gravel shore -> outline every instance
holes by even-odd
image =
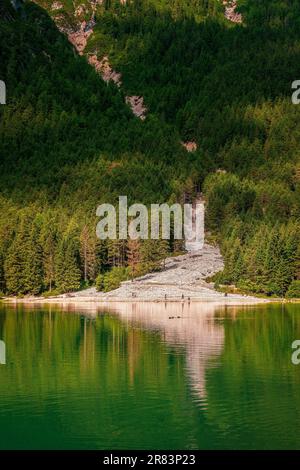
[[[53,303],[94,302],[100,303],[111,302],[205,302],[213,302],[224,305],[235,305],[261,303],[269,302],[268,300],[249,296],[230,294],[226,295],[215,290],[213,284],[207,283],[205,279],[222,270],[224,266],[222,257],[218,247],[205,244],[201,250],[193,251],[183,255],[166,259],[164,269],[159,272],[151,273],[131,281],[123,282],[119,288],[108,293],[97,292],[95,287],[74,293],[64,294],[56,297],[46,298],[27,297],[19,301],[24,302]]]

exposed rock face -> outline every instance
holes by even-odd
[[[196,142],[192,141],[188,141],[190,142],[182,142],[182,145],[185,147],[188,152],[192,152],[196,151],[198,147]]]
[[[143,97],[139,96],[127,96],[126,98],[126,102],[130,107],[131,108],[134,115],[138,117],[142,120],[145,120],[147,111],[147,109],[144,104],[144,100]]]
[[[85,5],[79,5],[75,10],[74,14],[76,17],[80,17],[80,16],[85,14],[88,13],[88,10]]]
[[[225,17],[230,21],[236,23],[242,23],[242,15],[236,12],[237,5],[237,1],[235,0],[224,0],[223,3],[223,4],[225,7]]]
[[[120,88],[122,84],[122,78],[121,74],[115,71],[111,66],[109,62],[109,58],[105,55],[100,61],[95,54],[88,56],[88,61],[102,77],[105,82],[113,81]],[[143,97],[134,95],[135,96],[126,96],[126,102],[131,109],[134,115],[138,117],[143,121],[146,117],[147,109],[144,104],[144,100]]]
[[[80,55],[83,55],[84,50],[87,44],[88,39],[91,34],[93,33],[94,21],[92,20],[89,22],[83,21],[80,26],[80,30],[75,32],[68,32],[68,38],[69,40],[74,46]]]
[[[60,1],[55,1],[51,6],[52,11],[58,11],[54,17],[56,23],[59,30],[67,36],[70,42],[75,48],[80,55],[83,55],[89,38],[93,34],[93,30],[95,25],[95,14],[98,5],[102,5],[104,0],[90,0],[91,11],[87,5],[81,4],[77,6],[74,12],[74,17],[78,26],[77,28],[66,26],[66,23],[64,15],[59,13],[59,11],[63,6]],[[105,55],[99,60],[97,53],[95,53],[88,56],[88,61],[102,77],[105,82],[113,81],[118,87],[122,87],[122,78],[121,74],[113,69],[109,61],[109,57]],[[134,115],[144,121],[146,117],[147,109],[144,104],[144,99],[140,96],[134,95],[132,96],[126,96],[126,102],[131,109]],[[92,18],[88,21],[83,20],[82,18],[90,13]],[[122,5],[126,5],[126,0],[120,0]]]
[[[60,2],[55,1],[52,5],[51,8],[52,11],[54,11],[62,9],[63,7],[62,3]]]
[[[121,74],[113,70],[109,62],[109,60],[107,56],[105,56],[100,60],[99,61],[96,54],[89,56],[88,61],[102,77],[105,82],[113,81],[118,87],[120,87],[122,83],[121,78]]]

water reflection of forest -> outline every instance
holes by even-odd
[[[224,328],[220,322],[216,322],[215,317],[215,312],[216,308],[211,304],[202,304],[201,306],[194,304],[182,304],[178,303],[154,304],[146,303],[142,304],[135,303],[131,304],[124,304],[118,305],[117,310],[118,315],[126,322],[139,326],[148,330],[155,330],[160,332],[164,341],[170,346],[181,349],[184,348],[186,360],[186,368],[192,388],[202,401],[206,396],[206,386],[205,375],[207,367],[212,367],[222,352],[224,344]]]
[[[270,313],[273,306],[233,307],[218,306],[211,303],[110,303],[100,306],[93,303],[77,304],[56,307],[49,304],[45,307],[35,306],[11,308],[13,315],[0,315],[0,334],[9,337],[15,345],[14,358],[15,364],[22,363],[22,354],[32,354],[32,358],[26,362],[32,365],[44,358],[55,358],[57,369],[63,367],[64,357],[79,347],[79,355],[72,363],[72,367],[78,365],[82,374],[90,374],[89,381],[94,379],[100,349],[102,360],[107,360],[107,367],[111,372],[110,361],[114,364],[116,375],[119,367],[126,366],[132,384],[143,362],[143,356],[148,355],[149,339],[146,347],[144,339],[149,331],[157,335],[157,357],[167,345],[182,364],[196,398],[205,404],[207,392],[206,379],[207,371],[219,366],[225,352],[225,337],[227,346],[226,350],[228,359],[233,353],[235,366],[251,351],[254,367],[263,359],[267,368],[272,369],[285,358],[280,352],[288,330],[296,332],[290,334],[293,339],[300,333],[296,306],[285,307],[284,311],[280,312],[280,306],[276,306],[276,314],[272,313],[272,321],[270,325]],[[275,350],[278,356],[277,363],[270,345],[276,339],[278,346]],[[60,315],[61,312],[75,313],[76,315]],[[165,365],[161,356],[161,371]],[[34,314],[38,312],[43,314],[41,316]],[[20,380],[23,372],[20,368]],[[258,308],[261,314],[256,315]]]
[[[109,326],[112,336],[110,346],[115,354],[123,348],[125,343],[128,357],[129,374],[134,377],[135,367],[144,351],[139,344],[141,340],[141,331],[157,332],[161,342],[185,358],[184,368],[188,376],[191,387],[200,401],[205,401],[206,393],[206,370],[217,365],[219,356],[222,354],[225,336],[222,318],[227,309],[226,307],[218,308],[212,304],[162,303],[158,304],[150,303],[122,303],[97,306],[92,303],[81,306],[75,304],[57,308],[48,305],[43,316],[44,344],[46,335],[49,349],[58,348],[58,333],[57,315],[58,311],[73,312],[84,318],[83,325],[81,319],[80,338],[80,368],[87,371],[95,366],[95,350],[97,346],[96,331],[93,325],[93,320],[106,314],[112,314],[122,321],[120,327],[115,324]],[[72,332],[75,338],[79,333],[72,317],[61,319],[59,335],[64,343],[68,337],[70,345]],[[235,307],[230,307],[230,315],[235,316]],[[35,322],[29,327],[29,337],[32,329],[36,329]],[[35,319],[31,311],[28,318]],[[38,310],[42,310],[39,305]]]

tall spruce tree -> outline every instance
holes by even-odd
[[[72,218],[66,230],[58,244],[55,261],[55,284],[58,289],[63,292],[68,292],[78,290],[80,287],[81,274],[80,265],[80,258],[79,253],[80,247],[77,223]]]
[[[89,225],[84,225],[80,235],[80,254],[84,280],[86,284],[89,281],[95,281],[96,265],[96,237],[92,235],[92,230],[87,226]]]

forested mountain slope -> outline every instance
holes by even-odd
[[[0,225],[1,243],[1,289],[14,293],[36,292],[55,286],[61,290],[78,289],[82,276],[83,258],[89,257],[87,279],[93,280],[100,267],[117,264],[125,257],[126,247],[118,246],[99,248],[95,241],[96,207],[102,202],[114,202],[119,195],[126,194],[131,201],[143,201],[147,203],[180,197],[190,173],[187,161],[194,165],[193,160],[181,146],[179,136],[172,126],[164,125],[156,116],[150,116],[145,124],[133,116],[117,89],[102,82],[84,58],[80,58],[44,12],[30,2],[21,16],[2,17],[0,25],[1,47],[1,78],[7,85],[7,106],[1,106],[0,142],[1,166],[1,221]]]
[[[100,269],[126,264],[128,247],[116,245],[98,247],[93,236],[95,206],[99,203],[112,201],[120,194],[148,203],[160,200],[181,200],[182,193],[192,193],[195,184],[202,184],[208,203],[207,227],[219,238],[227,266],[220,280],[252,291],[283,296],[300,276],[299,228],[300,208],[300,108],[291,103],[291,83],[300,77],[300,1],[263,1],[239,0],[238,6],[243,18],[242,24],[233,24],[225,19],[223,5],[216,0],[198,2],[189,0],[67,1],[54,2],[38,0],[39,6],[46,9],[65,35],[59,33],[47,15],[31,2],[26,3],[26,16],[12,21],[2,16],[0,27],[1,43],[1,77],[8,85],[8,106],[1,107],[0,142],[1,164],[1,287],[12,293],[39,292],[54,286],[61,290],[77,288],[82,277],[92,281]],[[107,55],[112,66],[122,77],[122,86],[106,85],[86,61],[92,55],[100,61]],[[125,96],[142,96],[148,111],[144,121],[135,118],[125,103]],[[87,31],[81,57],[75,53],[66,36]],[[188,153],[180,142],[195,142],[198,150]],[[175,248],[162,244],[156,258]],[[142,262],[149,262],[152,246],[143,252]],[[84,272],[84,258],[88,252],[89,273]]]

